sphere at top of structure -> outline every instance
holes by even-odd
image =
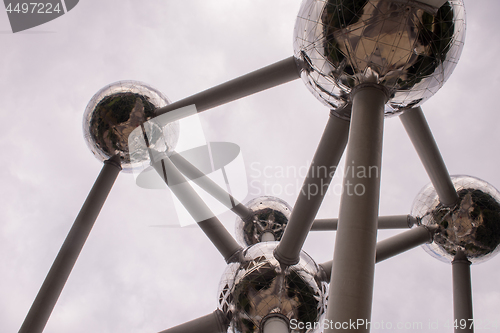
[[[422,189],[414,201],[411,214],[420,219],[423,225],[437,225],[438,229],[434,237],[433,243],[423,245],[426,252],[444,262],[450,262],[458,251],[462,250],[472,263],[478,263],[489,259],[496,255],[500,250],[500,192],[491,185],[484,181],[474,177],[462,176],[452,176],[452,181],[459,197],[459,202],[452,207],[447,207],[441,204],[434,188],[431,183]]]
[[[235,226],[236,230],[236,238],[243,246],[249,246],[263,241],[262,237],[267,233],[269,237],[272,235],[273,240],[278,241],[281,239],[291,214],[292,208],[284,201],[278,198],[270,196],[263,196],[250,200],[245,206],[253,213],[249,217],[244,220],[237,217]]]
[[[104,161],[115,155],[120,157],[121,164],[123,171],[130,171],[150,158],[144,143],[140,140],[132,141],[138,147],[129,147],[129,136],[135,128],[143,124],[151,147],[158,151],[169,152],[175,147],[179,134],[179,122],[170,123],[162,128],[153,122],[146,122],[155,116],[154,110],[167,105],[171,102],[160,92],[144,83],[136,81],[120,81],[106,86],[100,90],[92,97],[85,110],[83,121],[84,138],[90,150],[99,160]],[[133,152],[132,157],[129,152]]]
[[[465,34],[465,12],[462,0],[449,0],[437,10],[429,6],[413,0],[303,0],[297,19],[294,32],[294,53],[300,64],[302,78],[311,92],[328,107],[335,110],[349,103],[351,90],[362,83],[375,83],[386,88],[390,96],[385,112],[387,116],[397,114],[408,108],[419,106],[441,88],[456,66],[464,44]]]
[[[263,322],[271,316],[279,316],[290,323],[293,319],[298,324],[289,326],[291,333],[320,332],[320,328],[308,327],[316,323],[320,323],[326,307],[327,285],[324,278],[324,273],[307,253],[301,252],[300,261],[295,265],[282,267],[273,253],[278,243],[270,241],[256,244],[244,250],[238,262],[230,263],[222,275],[218,295],[218,307],[226,316],[229,322],[228,333],[260,333]],[[293,330],[294,326],[305,328]]]

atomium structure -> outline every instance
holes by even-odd
[[[491,259],[500,249],[500,192],[486,182],[470,176],[450,176],[428,126],[420,106],[441,88],[456,66],[464,44],[465,32],[465,12],[462,0],[303,0],[295,26],[293,56],[233,80],[173,103],[156,90],[141,82],[123,81],[106,86],[91,99],[84,114],[84,134],[89,148],[104,166],[82,210],[78,216],[19,332],[42,332],[61,291],[119,171],[154,170],[177,197],[227,262],[219,285],[217,309],[213,313],[164,331],[165,333],[224,332],[244,333],[329,332],[349,330],[345,323],[371,318],[375,264],[421,244],[434,257],[452,264],[453,280],[454,317],[459,332],[473,332],[473,325],[460,325],[473,321],[469,265]],[[191,111],[202,112],[223,104],[299,78],[303,80],[308,89],[330,110],[330,116],[307,175],[293,208],[279,198],[260,197],[244,204],[204,175],[203,169],[175,151],[179,128],[175,121],[184,117]],[[410,214],[401,216],[378,216],[382,142],[384,117],[399,116],[431,180],[417,196]],[[338,219],[315,220],[325,192],[307,193],[309,186],[329,184],[334,174],[316,175],[313,170],[322,167],[335,170],[345,150],[351,167],[378,171],[369,178],[346,172]],[[302,248],[309,230],[337,230],[333,261],[317,264]],[[191,186],[192,181],[237,215],[236,228],[238,243]],[[377,229],[411,228],[395,236],[377,243]],[[370,327],[364,324],[355,331],[368,332]],[[363,188],[363,192],[352,194],[349,189]]]

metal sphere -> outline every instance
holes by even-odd
[[[261,325],[269,316],[279,316],[285,320],[312,325],[316,322],[320,323],[326,307],[327,284],[322,277],[324,273],[306,253],[302,252],[298,264],[286,267],[282,267],[272,253],[279,242],[262,242],[247,248],[242,252],[240,261],[229,264],[223,274],[219,288],[218,308],[226,315],[230,323],[228,333],[260,333]],[[316,329],[290,329],[294,333],[314,332],[318,331]]]
[[[500,192],[491,185],[480,179],[468,176],[453,176],[452,181],[459,197],[459,202],[452,207],[447,207],[441,204],[434,187],[430,184],[423,188],[414,201],[411,214],[420,219],[423,225],[438,225],[438,230],[434,237],[433,243],[423,245],[424,249],[433,256],[445,262],[450,262],[458,250],[462,250],[472,263],[479,263],[491,258],[500,251]]]
[[[386,107],[386,115],[401,113],[403,109],[418,106],[438,91],[449,77],[456,66],[462,50],[465,37],[465,12],[462,0],[450,0],[437,10],[413,0],[368,0],[360,1],[328,0],[304,0],[299,11],[294,32],[294,50],[296,58],[300,62],[302,78],[311,92],[329,108],[337,109],[345,105],[349,100],[352,89],[361,83],[375,83],[386,88],[391,96]]]
[[[286,226],[290,217],[292,208],[284,201],[278,198],[269,196],[262,196],[249,201],[245,206],[252,212],[251,216],[244,220],[238,217],[235,224],[237,240],[245,246],[249,246],[258,243],[262,241],[262,236],[266,233],[272,234],[275,241],[279,241],[282,237]]]
[[[148,151],[140,139],[131,142],[138,147],[129,147],[129,135],[136,128],[144,123],[145,130],[150,140],[150,147],[158,151],[169,152],[177,143],[179,132],[179,126],[178,122],[170,123],[162,128],[153,122],[146,122],[155,116],[154,110],[167,105],[171,102],[159,91],[141,82],[135,81],[119,81],[104,87],[95,94],[87,105],[84,115],[83,124],[84,137],[89,148],[99,160],[104,161],[115,155],[120,157],[122,167],[124,171],[130,171],[149,159]],[[129,155],[129,151],[134,153]]]

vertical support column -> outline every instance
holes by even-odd
[[[287,321],[281,318],[276,316],[275,318],[274,316],[269,318],[264,322],[262,329],[262,333],[288,333],[291,331],[289,325]]]
[[[68,278],[99,214],[102,207],[121,169],[119,156],[115,156],[104,162],[102,170],[99,175],[64,242],[35,299],[18,333],[41,333],[45,326]]]
[[[345,172],[340,208],[338,229],[336,235],[336,240],[326,317],[329,322],[352,323],[359,323],[358,320],[371,321],[371,315],[376,248],[378,208],[379,208],[380,174],[383,132],[384,108],[387,99],[387,95],[383,88],[375,85],[364,85],[357,88],[353,93],[353,103]],[[362,325],[348,325],[347,330],[345,326],[341,331],[369,332],[369,327]],[[336,332],[334,325],[329,325],[325,333]]]
[[[452,262],[453,291],[454,313],[454,323],[455,327],[454,332],[467,333],[474,333],[473,320],[472,298],[471,277],[470,267],[471,263],[467,258],[463,252],[459,250],[455,256]]]
[[[261,239],[260,241],[263,242],[275,241],[275,238],[273,234],[271,233],[273,232],[266,232],[262,234]]]

